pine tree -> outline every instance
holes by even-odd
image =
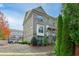
[[[60,55],[60,49],[62,37],[62,30],[63,24],[62,15],[59,15],[58,20],[57,27],[58,27],[57,31],[57,35],[56,44],[56,55]]]

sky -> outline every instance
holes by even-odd
[[[61,10],[62,6],[62,4],[58,3],[42,3],[44,4],[40,3],[13,3],[15,4],[11,3],[4,3],[2,4],[1,2],[0,7],[0,11],[2,11],[6,17],[7,22],[8,21],[10,29],[14,29],[23,30],[23,24],[25,13],[29,10],[33,9],[37,7],[42,6],[42,7],[48,15],[55,17],[57,17],[59,14]]]

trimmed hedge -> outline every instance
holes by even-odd
[[[17,42],[20,44],[26,44],[30,45],[32,43],[25,41],[21,41],[23,42]]]

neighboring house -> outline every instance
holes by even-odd
[[[23,38],[23,31],[21,30],[12,29],[10,30],[11,32],[9,37],[9,41],[11,41],[11,40],[15,42],[17,42]]]
[[[45,12],[41,6],[39,7],[38,7],[34,9],[30,10],[26,12],[23,24],[23,32],[24,40],[27,41],[31,42],[31,39],[34,37],[36,37],[38,41],[41,40],[43,40],[46,35],[50,44],[51,43],[56,39],[53,39],[54,36],[55,38],[55,32],[56,34],[55,29],[55,18],[54,18],[50,16]]]

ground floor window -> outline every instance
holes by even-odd
[[[44,25],[37,24],[37,35],[42,36],[44,36]]]

